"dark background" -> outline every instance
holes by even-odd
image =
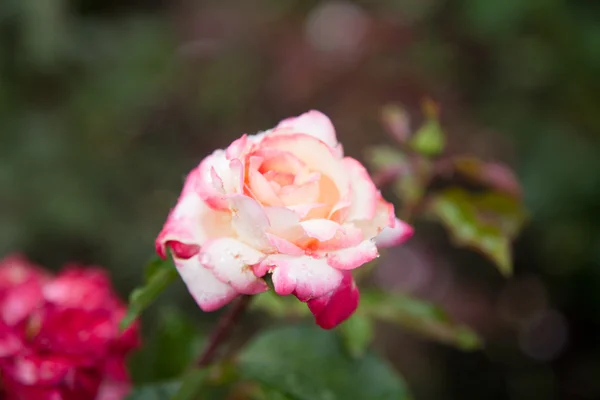
[[[142,267],[153,251],[153,242],[178,194],[185,174],[214,148],[227,146],[238,135],[269,128],[281,119],[314,108],[329,114],[349,155],[362,159],[366,145],[393,142],[384,132],[380,119],[381,108],[390,101],[404,104],[419,119],[419,102],[427,95],[440,103],[450,152],[466,152],[513,166],[523,183],[526,203],[533,217],[515,246],[515,278],[506,281],[481,256],[453,248],[442,229],[418,223],[416,237],[406,246],[387,253],[376,273],[382,284],[436,301],[486,337],[486,350],[467,354],[382,325],[376,346],[405,375],[417,399],[600,399],[600,228],[600,160],[598,156],[600,121],[600,3],[595,1],[524,0],[400,0],[327,2],[280,0],[243,1],[3,0],[0,4],[0,256],[18,250],[54,270],[70,260],[106,266],[123,296],[139,281]],[[204,315],[194,307],[181,283],[160,300],[188,308],[192,317],[210,323],[216,314]]]

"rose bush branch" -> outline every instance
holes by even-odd
[[[368,158],[375,171],[374,178],[380,188],[389,187],[393,190],[401,203],[400,214],[407,222],[412,223],[414,219],[423,218],[437,220],[443,224],[451,235],[455,244],[478,251],[495,263],[502,275],[510,275],[512,270],[511,241],[515,239],[527,217],[519,182],[512,170],[501,163],[483,161],[472,155],[444,154],[446,137],[438,120],[439,108],[429,100],[423,103],[424,122],[413,133],[409,128],[407,113],[399,106],[388,105],[382,114],[386,130],[394,140],[394,146],[376,146],[368,150]]]
[[[203,368],[208,366],[212,363],[216,356],[219,346],[223,344],[228,338],[239,319],[247,308],[251,301],[252,297],[248,295],[243,295],[235,299],[226,311],[219,319],[216,326],[210,336],[203,351],[199,357],[196,366],[199,368]]]

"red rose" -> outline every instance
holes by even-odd
[[[83,399],[116,400],[123,399],[129,390],[130,384],[125,362],[126,355],[139,345],[138,325],[134,324],[124,333],[119,332],[118,325],[125,312],[125,306],[116,295],[106,274],[102,269],[95,267],[68,266],[57,276],[52,276],[20,256],[14,255],[0,261],[0,374],[2,395],[8,400],[79,400]]]

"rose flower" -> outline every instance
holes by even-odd
[[[187,177],[181,194],[156,241],[157,252],[164,258],[170,248],[177,269],[197,303],[205,311],[217,310],[240,294],[256,294],[269,289],[262,277],[270,273],[275,291],[280,295],[293,295],[307,304],[320,326],[326,329],[334,327],[349,317],[358,305],[359,293],[350,271],[378,257],[377,247],[398,245],[412,236],[412,228],[395,217],[393,206],[382,198],[365,168],[356,159],[345,157],[330,119],[318,111],[311,111],[298,117],[284,120],[273,129],[254,135],[244,135],[235,141],[225,150],[217,150],[202,161]]]
[[[140,343],[137,324],[120,334],[118,324],[127,309],[116,296],[104,271],[98,268],[82,268],[78,266],[68,266],[57,276],[52,276],[17,254],[0,261],[0,398],[8,400],[120,400],[126,397],[130,386],[128,374],[125,367],[125,356]]]

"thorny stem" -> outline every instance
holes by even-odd
[[[217,354],[217,351],[220,345],[227,339],[236,323],[239,318],[247,308],[250,303],[251,296],[247,295],[242,295],[235,299],[227,310],[220,318],[210,336],[208,342],[200,356],[197,363],[197,367],[200,368],[206,367],[211,364]]]

